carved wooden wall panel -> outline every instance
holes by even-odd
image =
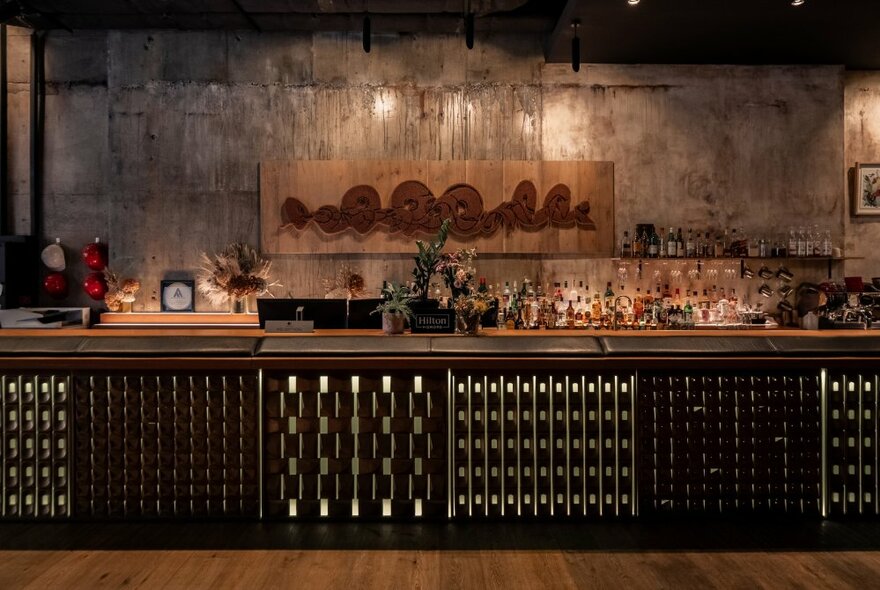
[[[354,373],[337,370],[330,373],[298,372],[294,375],[274,372],[264,375],[264,399],[266,422],[265,481],[266,512],[268,516],[291,518],[439,518],[447,515],[447,403],[445,374],[396,371],[391,374],[368,371]]]
[[[557,161],[297,161],[264,161],[261,166],[261,237],[263,253],[414,253],[413,240],[433,235],[443,218],[452,218],[450,246],[473,245],[483,253],[570,253],[611,255],[614,241],[613,213],[614,187],[612,162]]]
[[[716,374],[641,375],[638,385],[639,429],[640,434],[639,487],[640,513],[735,513],[820,514],[821,438],[820,391],[818,374],[764,374],[748,375],[720,373]]]
[[[190,374],[129,374],[75,375],[76,444],[75,449],[75,516],[81,517],[114,518],[259,516],[258,375]]]

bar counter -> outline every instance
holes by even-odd
[[[880,335],[869,332],[778,330],[665,332],[486,331],[480,336],[384,336],[378,331],[326,331],[303,335],[267,334],[255,328],[3,330],[0,336],[0,385],[2,389],[2,519],[282,518],[287,519],[576,519],[670,517],[692,514],[784,514],[815,518],[865,517],[878,515],[878,388],[880,384]]]

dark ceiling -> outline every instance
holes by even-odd
[[[0,21],[41,29],[249,29],[263,31],[361,31],[364,14],[369,12],[374,33],[463,33],[462,14],[469,3],[476,15],[476,32],[536,33],[544,35],[547,62],[568,62],[571,58],[572,20],[579,19],[583,62],[596,63],[799,64],[842,64],[852,69],[880,69],[880,47],[875,30],[880,22],[880,0],[806,0],[802,6],[791,6],[791,0],[643,0],[633,7],[624,0],[0,0]]]

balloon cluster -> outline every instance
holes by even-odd
[[[106,245],[96,238],[95,242],[86,245],[81,252],[82,260],[92,272],[87,275],[82,284],[84,291],[94,300],[103,300],[108,288],[103,272],[108,263],[108,250]],[[59,238],[55,242],[44,249],[41,254],[41,259],[45,266],[51,271],[45,278],[43,282],[43,288],[48,295],[55,299],[65,299],[70,291],[67,279],[63,272],[66,268],[65,255]]]
[[[102,301],[108,290],[108,286],[104,276],[103,270],[107,267],[108,259],[108,251],[106,245],[102,243],[96,238],[96,242],[86,245],[81,252],[83,261],[89,269],[94,271],[87,275],[83,282],[83,287],[85,291],[92,300]]]

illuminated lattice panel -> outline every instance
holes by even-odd
[[[609,377],[559,374],[519,375],[452,372],[451,380],[453,403],[452,467],[453,471],[453,512],[457,518],[482,517],[514,518],[585,517],[625,516],[634,514],[634,456],[632,446],[632,423],[633,383],[631,377]]]
[[[827,375],[827,411],[828,429],[826,437],[828,462],[827,497],[829,514],[835,516],[874,516],[880,513],[880,504],[878,500],[878,454],[876,448],[878,432],[878,389],[880,382],[878,374],[853,373],[831,373]]]
[[[259,489],[257,391],[257,375],[114,375],[97,376],[80,375],[75,377],[76,431],[76,515],[107,518],[257,516],[259,512]]]
[[[442,375],[361,373],[335,374],[305,373],[292,376],[269,376],[264,377],[266,424],[266,492],[268,512],[271,516],[297,518],[400,518],[445,517],[447,513],[446,412],[446,381]]]
[[[774,375],[748,376],[726,375],[643,375],[639,382],[640,461],[639,494],[642,512],[742,512],[817,513],[819,505],[820,423],[818,377],[812,376]]]
[[[70,481],[69,450],[70,443],[68,381],[66,377],[53,375],[7,375],[0,376],[0,410],[2,414],[2,450],[0,456],[2,463],[2,518],[7,519],[40,519],[63,518],[69,516]]]

